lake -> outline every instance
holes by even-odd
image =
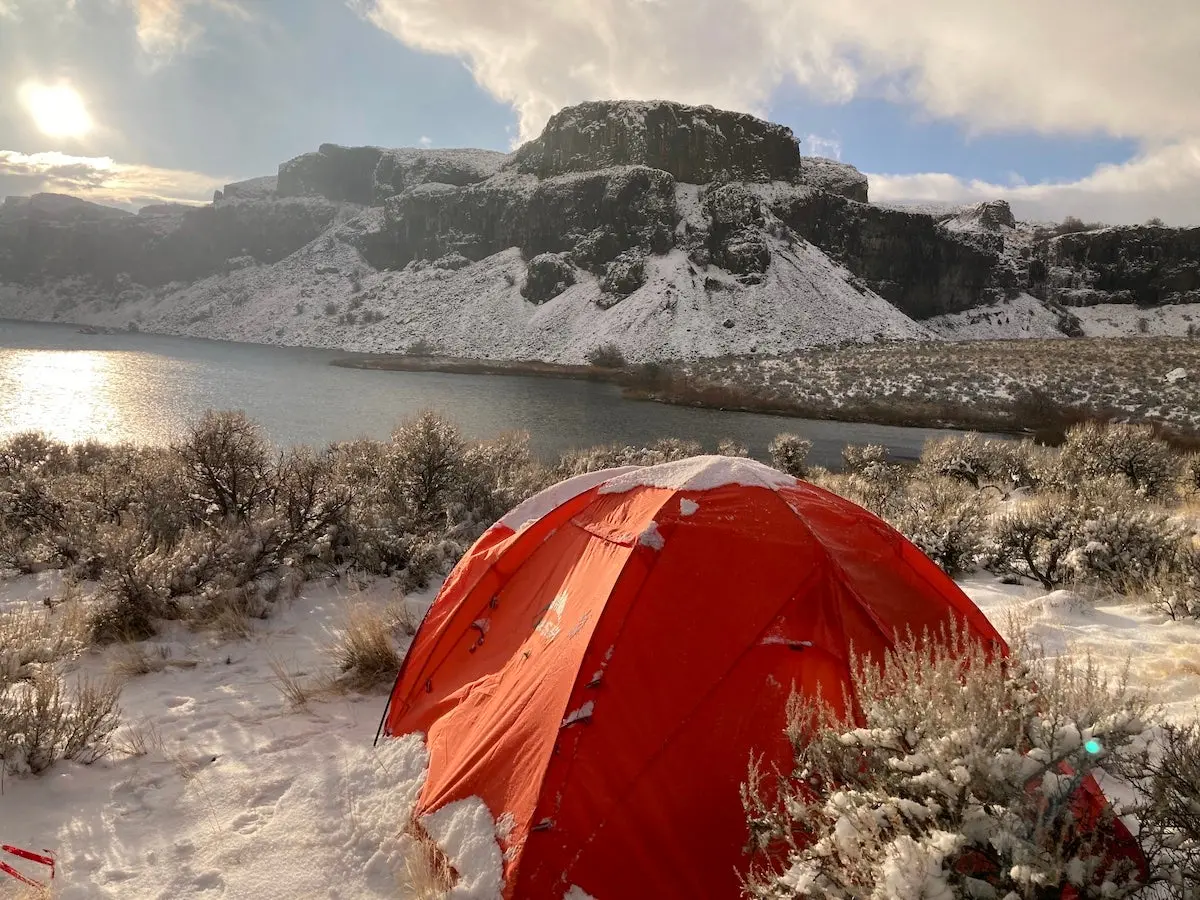
[[[818,421],[688,408],[624,400],[615,385],[552,378],[374,371],[333,367],[329,361],[348,354],[332,351],[274,347],[144,334],[82,334],[71,325],[0,321],[0,436],[36,428],[66,442],[88,439],[165,445],[179,438],[188,424],[208,408],[242,409],[259,422],[276,445],[309,444],[316,446],[357,437],[385,438],[401,420],[424,409],[436,409],[455,421],[468,438],[485,439],[513,429],[529,431],[534,452],[547,459],[569,449],[614,442],[643,445],[665,435],[695,440],[712,450],[721,438],[734,437],[761,459],[772,436],[790,430],[813,441],[812,462],[836,467],[845,443],[878,443],[887,446],[897,458],[915,458],[926,440],[945,431]]]

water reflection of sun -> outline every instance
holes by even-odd
[[[43,431],[50,437],[69,443],[92,438],[103,439],[111,433],[119,417],[110,400],[110,360],[107,354],[82,351],[14,351],[0,360],[0,381],[3,385],[2,425],[5,432],[10,433],[34,429]]]

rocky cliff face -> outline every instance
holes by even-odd
[[[613,304],[639,286],[645,258],[679,247],[699,266],[716,265],[748,281],[760,276],[770,264],[771,252],[763,235],[769,215],[759,194],[782,185],[866,201],[866,179],[856,169],[834,161],[803,158],[791,130],[742,114],[672,103],[602,103],[567,108],[552,118],[541,137],[524,145],[491,177],[463,186],[423,182],[386,201],[382,226],[363,235],[360,248],[376,268],[399,268],[417,260],[435,260],[452,253],[476,261],[508,247],[519,247],[528,260],[545,253],[559,254],[563,262],[595,274],[607,286],[604,303]],[[526,276],[527,283],[569,286],[571,278],[547,278],[543,259]],[[700,214],[678,231],[691,185],[699,188]],[[549,289],[539,286],[534,293],[543,297]]]
[[[1069,306],[1091,306],[1101,303],[1130,303],[1145,307],[1184,303],[1200,303],[1200,228],[1179,229],[1151,226],[1107,228],[1095,231],[1069,233],[1040,241],[1034,250],[1029,268],[1030,291],[1037,296]]]
[[[202,207],[148,207],[135,215],[58,195],[40,194],[23,204],[0,207],[0,280],[23,283],[49,279],[79,277],[90,279],[102,285],[130,281],[151,287],[174,281],[190,281],[229,269],[231,258],[248,257],[259,263],[275,262],[320,236],[334,221],[340,206],[322,198],[224,204]]]
[[[565,109],[552,116],[541,136],[521,147],[506,165],[510,170],[543,178],[616,166],[645,166],[667,172],[678,181],[702,185],[716,179],[752,181],[793,180],[799,177],[802,165],[798,145],[790,129],[743,114],[667,102],[641,103],[605,101],[586,103]]]
[[[876,207],[820,191],[796,193],[778,199],[773,208],[778,217],[800,236],[821,248],[848,268],[872,289],[918,320],[958,311],[1017,295],[1020,277],[1004,257],[1003,236],[986,231],[972,232],[947,228],[930,215]]]
[[[1124,228],[1055,236],[1016,222],[1007,204],[998,201],[939,215],[869,204],[867,177],[842,162],[801,156],[791,130],[747,115],[673,103],[596,102],[565,109],[551,119],[542,135],[514,152],[325,146],[281,164],[278,174],[225,185],[206,207],[148,206],[136,216],[65,197],[10,198],[0,209],[0,285],[21,285],[22,297],[64,278],[86,281],[92,296],[137,296],[137,288],[206,281],[194,291],[176,291],[180,303],[201,303],[201,313],[180,312],[183,323],[224,321],[227,332],[254,312],[253,297],[282,280],[296,286],[295,317],[312,315],[307,303],[353,271],[355,288],[371,275],[426,302],[443,279],[473,286],[454,296],[493,295],[482,273],[503,270],[502,309],[552,320],[569,297],[581,322],[595,316],[641,329],[651,308],[676,321],[681,296],[696,310],[721,308],[720,333],[703,346],[725,352],[758,346],[734,333],[750,326],[728,311],[750,302],[755,333],[772,334],[775,348],[801,338],[773,332],[776,315],[803,306],[833,320],[861,318],[861,300],[884,335],[927,335],[913,320],[952,317],[1029,292],[1045,302],[1041,317],[1068,334],[1075,328],[1063,305],[1200,303],[1200,229]],[[410,301],[380,286],[347,302],[321,301],[339,310],[336,328],[359,328],[358,305],[388,296],[398,312]],[[224,320],[216,313],[231,295],[240,299]],[[295,340],[327,339],[315,325]],[[388,308],[372,308],[370,324],[387,318]],[[272,319],[277,338],[290,327]],[[845,334],[824,321],[822,334]]]
[[[316,153],[304,154],[280,165],[277,180],[278,197],[321,197],[328,200],[365,205],[380,205],[388,198],[421,184],[432,183],[460,186],[476,183],[494,175],[507,158],[507,154],[482,150],[457,150],[385,149],[377,147],[345,147],[323,143]]]

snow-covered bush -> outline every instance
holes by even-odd
[[[1118,592],[1144,592],[1179,571],[1188,531],[1177,519],[1145,503],[1126,481],[1118,477],[1101,477],[1078,486],[1074,493],[1044,494],[996,518],[986,562],[993,571],[1033,578],[1049,590],[1071,579],[1097,583]]]
[[[696,442],[664,437],[643,448],[624,445],[608,445],[563,453],[553,475],[554,479],[564,479],[589,472],[629,465],[646,466],[681,460],[704,453],[703,447]]]
[[[1108,476],[1122,476],[1142,496],[1151,499],[1165,497],[1173,491],[1180,469],[1181,459],[1164,441],[1158,439],[1149,426],[1105,425],[1087,423],[1070,429],[1060,452],[1060,464],[1063,481],[1069,486]]]
[[[768,449],[771,465],[779,471],[797,478],[805,478],[808,474],[807,458],[812,448],[812,442],[792,433],[780,433],[770,443]]]
[[[994,455],[992,480],[1006,491],[1024,488],[1040,489],[1054,483],[1058,472],[1058,453],[1050,448],[1040,446],[1028,440],[1014,441],[992,440],[988,442]]]
[[[426,411],[400,425],[393,434],[386,458],[387,476],[392,482],[395,494],[401,498],[412,516],[423,522],[432,522],[445,515],[445,511],[462,479],[465,460],[465,443],[456,426],[436,413]]]
[[[530,450],[528,433],[519,432],[503,435],[492,441],[472,444],[466,449],[459,503],[461,508],[458,516],[468,537],[472,539],[525,499],[550,484],[548,473],[534,459]]]
[[[1173,570],[1163,575],[1148,585],[1145,595],[1151,606],[1175,619],[1184,618],[1200,618],[1200,544],[1184,541],[1180,547],[1176,565]]]
[[[921,455],[921,467],[932,475],[960,480],[978,489],[985,483],[996,478],[1002,469],[1001,455],[997,448],[1000,442],[989,441],[972,432],[963,435],[931,440],[926,443]]]
[[[1072,551],[1079,547],[1083,521],[1073,499],[1063,494],[1045,494],[999,516],[994,522],[991,537],[984,564],[994,572],[1035,579],[1049,591],[1064,583],[1072,573],[1069,558]]]
[[[59,543],[55,538],[61,532],[66,521],[67,510],[65,505],[52,489],[52,480],[43,475],[36,466],[16,468],[11,475],[0,476],[0,566],[23,572],[34,572],[52,566],[59,556]]]
[[[11,436],[0,443],[0,476],[9,476],[32,471],[38,471],[50,476],[69,469],[70,459],[68,448],[60,442],[55,441],[36,431],[26,431]]]
[[[1140,843],[1164,888],[1157,896],[1190,899],[1200,896],[1200,729],[1194,724],[1184,726],[1164,724],[1140,757],[1108,768],[1132,788]]]
[[[270,485],[270,467],[267,446],[260,427],[241,411],[207,411],[188,431],[187,437],[173,448],[183,464],[183,472],[191,488],[193,502],[199,504],[206,514],[224,519],[247,520],[257,505],[268,496]]]
[[[169,569],[165,552],[151,550],[145,537],[132,528],[114,527],[106,530],[102,539],[104,564],[102,576],[102,592],[95,606],[90,610],[89,619],[92,640],[99,643],[145,639],[156,633],[155,619],[178,617],[178,608],[171,598]]]
[[[918,547],[943,570],[953,576],[973,570],[984,547],[987,530],[988,503],[979,492],[949,478],[913,479],[904,490],[893,494],[885,509],[887,520]]]
[[[87,764],[103,757],[109,752],[111,735],[120,723],[119,686],[113,683],[80,679],[72,690],[53,664],[38,666],[29,677],[19,680],[8,678],[0,671],[0,768],[12,774],[39,774],[60,759],[68,759]]]
[[[858,445],[848,444],[842,450],[843,470],[848,473],[863,474],[881,466],[888,465],[888,455],[887,448],[879,444]]]
[[[1078,545],[1069,555],[1067,562],[1074,574],[1082,580],[1094,581],[1122,593],[1140,592],[1176,571],[1186,531],[1180,523],[1164,513],[1151,508],[1141,508],[1111,500],[1104,504],[1089,504],[1082,512],[1085,517],[1078,534]]]
[[[730,457],[747,458],[750,456],[749,450],[744,444],[733,438],[723,438],[718,443],[716,450],[717,455]]]
[[[586,358],[589,364],[598,368],[615,369],[626,368],[627,362],[623,352],[616,343],[606,343],[595,348],[588,353]]]
[[[968,635],[959,632],[933,640],[905,640],[884,660],[855,659],[851,666],[859,719],[814,698],[793,696],[788,708],[788,733],[795,755],[794,769],[780,780],[776,797],[767,791],[767,774],[752,766],[743,794],[750,830],[750,846],[761,859],[746,885],[748,895],[765,900],[806,897],[845,900],[971,897],[1016,900],[1056,899],[1069,884],[1078,898],[1131,897],[1142,888],[1143,874],[1134,863],[1112,851],[1112,810],[1102,813],[1094,828],[1079,822],[1072,800],[1087,774],[1137,758],[1147,712],[1146,700],[1102,679],[1094,667],[990,655]]]
[[[1186,489],[1193,493],[1200,494],[1200,453],[1188,455],[1184,465],[1184,480]]]

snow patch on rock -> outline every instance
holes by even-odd
[[[1018,338],[1066,338],[1059,325],[1060,315],[1046,306],[1044,302],[1028,294],[1021,294],[1013,299],[956,313],[939,315],[923,321],[927,328],[946,339],[955,341],[976,340],[1000,340]]]

